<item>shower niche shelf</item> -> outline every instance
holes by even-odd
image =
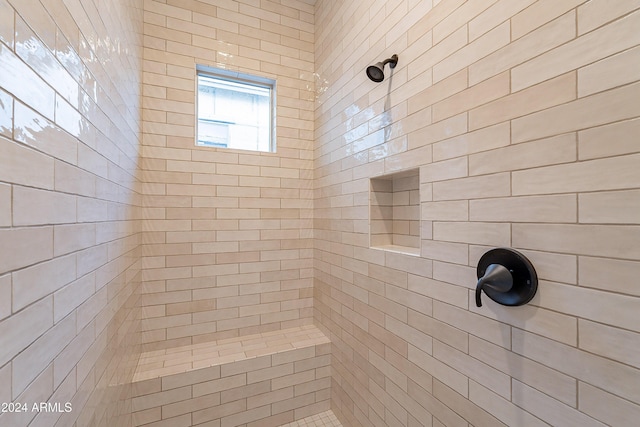
[[[370,248],[402,253],[416,256],[420,256],[420,190],[419,169],[416,168],[370,179],[370,209],[369,226]]]

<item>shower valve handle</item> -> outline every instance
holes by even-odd
[[[522,254],[512,248],[496,248],[488,251],[480,258],[477,268],[477,276],[478,280],[475,291],[475,301],[478,308],[482,306],[481,296],[483,291],[492,300],[500,304],[510,306],[518,306],[528,303],[536,294],[538,281],[535,270],[530,261]]]
[[[482,306],[481,299],[481,293],[483,289],[489,288],[499,292],[508,292],[513,287],[513,278],[510,271],[502,265],[496,264],[490,264],[487,268],[484,276],[478,280],[475,293],[476,304],[477,308]]]

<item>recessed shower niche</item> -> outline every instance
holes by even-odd
[[[370,247],[415,255],[420,255],[420,190],[419,169],[412,169],[370,179]]]

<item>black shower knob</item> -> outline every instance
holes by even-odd
[[[510,306],[517,306],[526,304],[533,298],[537,290],[537,274],[531,262],[519,252],[509,248],[496,248],[485,253],[478,262],[477,273],[478,280],[475,293],[476,305],[482,307],[481,298],[482,290],[490,298],[500,304]]]

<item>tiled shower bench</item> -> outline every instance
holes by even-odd
[[[330,341],[316,326],[307,325],[299,327],[258,334],[143,353],[134,376],[132,406],[134,426],[157,427],[181,427],[194,426],[205,427],[258,426],[262,427],[277,426],[328,410],[330,405]]]

